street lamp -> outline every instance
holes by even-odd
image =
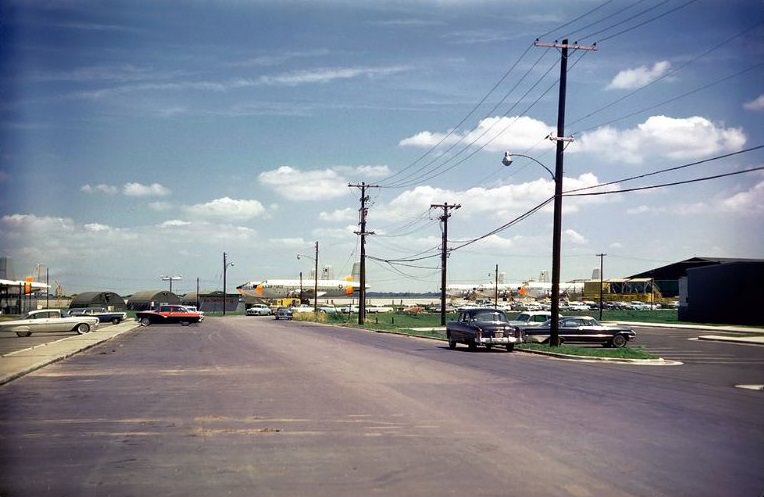
[[[318,273],[319,251],[319,243],[317,240],[315,243],[315,257],[297,254],[298,261],[302,257],[306,257],[313,260],[315,265],[314,272],[314,313],[318,312],[317,304],[318,292]]]
[[[183,279],[182,275],[169,276],[165,275],[161,275],[160,277],[162,281],[169,281],[170,283],[169,290],[171,294],[172,292],[172,282],[175,280],[181,280]]]
[[[223,254],[223,315],[227,314],[226,313],[227,296],[226,291],[226,284],[227,268],[230,266],[234,266],[234,262],[227,262],[227,255],[225,251]]]
[[[551,312],[550,335],[549,342],[551,346],[555,347],[559,345],[559,325],[560,281],[561,243],[562,211],[562,161],[558,158],[556,170],[557,174],[553,173],[549,168],[539,161],[532,157],[522,154],[514,154],[514,156],[526,158],[534,162],[542,167],[549,173],[555,184],[554,205],[553,239],[552,256],[552,277]],[[506,151],[501,163],[506,166],[511,166],[513,159],[513,155]]]

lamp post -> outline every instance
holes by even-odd
[[[502,160],[502,164],[509,167],[513,162],[512,156],[526,158],[534,162],[542,167],[549,173],[555,184],[552,260],[552,275],[551,312],[550,335],[549,342],[551,346],[555,347],[559,345],[559,311],[561,244],[562,210],[562,164],[558,160],[557,174],[553,173],[548,167],[536,159],[530,156],[522,154],[510,154],[510,152],[506,152]]]
[[[172,287],[172,282],[175,280],[181,280],[183,279],[182,275],[169,276],[165,275],[161,275],[160,278],[164,281],[169,281],[170,283],[169,290],[171,294],[173,290]]]
[[[319,243],[317,240],[315,243],[315,257],[308,256],[300,254],[297,254],[298,261],[302,257],[306,257],[310,259],[314,260],[314,299],[314,313],[318,312],[317,304],[318,292],[318,272],[319,250]],[[301,301],[302,299],[302,274],[301,276]]]
[[[226,291],[226,286],[227,268],[230,266],[234,266],[234,262],[227,262],[227,256],[226,252],[223,252],[223,315],[227,314],[226,313],[227,296]]]

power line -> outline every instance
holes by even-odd
[[[596,43],[600,43],[611,39],[621,35],[659,19],[666,16],[691,4],[696,2],[698,0],[689,0],[681,5],[654,17],[653,17],[642,22],[629,28],[623,30],[604,38],[599,39]]]
[[[564,192],[565,195],[574,196],[573,194],[577,192],[613,185],[614,184],[623,183],[634,180],[678,170],[702,164],[730,157],[757,150],[764,148],[764,145],[759,145],[750,148],[697,161],[677,166],[654,171],[626,178],[592,186],[584,187]],[[610,193],[617,193],[620,191],[613,191]]]
[[[419,181],[425,181],[433,178],[423,178],[438,167],[446,164],[462,153],[494,127],[495,123],[471,143],[449,158],[442,164],[430,167],[442,157],[435,157],[423,166],[399,180],[396,184],[388,185],[382,187],[393,188],[407,187],[415,184]],[[525,79],[543,59],[546,54],[546,50],[527,71],[513,87],[510,91],[505,94],[501,101],[490,110],[480,121],[481,122],[492,114]],[[547,70],[503,115],[506,116],[538,85],[555,66],[555,61]],[[443,155],[447,154],[457,146],[466,140],[470,132],[477,130],[480,123],[472,128],[443,152]],[[452,129],[447,136],[451,136],[456,129]],[[444,137],[436,146],[444,142]],[[429,167],[431,170],[427,171]]]
[[[720,178],[764,170],[764,166],[754,167],[754,168],[715,175],[674,182],[625,189],[615,191],[563,194],[566,196],[591,196],[631,192],[647,190],[693,183],[707,181]]]
[[[531,43],[515,62],[483,97],[468,113],[459,123],[455,126],[437,143],[431,147],[418,158],[408,165],[388,178],[388,180],[401,174],[418,163],[440,146],[443,143],[473,114],[477,111],[477,110],[511,73],[533,46]]]
[[[676,74],[695,62],[734,40],[742,36],[762,24],[762,20],[757,22],[728,38],[689,60],[683,64],[647,84],[636,89],[616,99],[573,121],[569,124],[573,125],[591,117],[633,96],[639,92],[655,84]],[[655,107],[655,105],[645,110],[641,110],[623,117],[624,118],[649,110]],[[663,102],[657,105],[663,105],[691,93],[687,93],[673,99]],[[594,126],[597,127],[621,120],[622,118]],[[738,73],[722,80],[725,80],[740,74]],[[693,93],[700,90],[699,89],[691,91]],[[710,85],[699,88],[704,89]],[[588,128],[586,131],[594,128]]]

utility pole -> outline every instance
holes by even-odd
[[[559,319],[561,256],[562,210],[563,163],[565,143],[573,140],[564,136],[564,129],[566,98],[567,66],[569,49],[579,50],[596,50],[596,46],[586,46],[575,44],[569,45],[567,38],[560,43],[542,43],[537,40],[534,45],[538,47],[557,48],[561,49],[557,131],[557,136],[550,138],[556,141],[556,164],[554,176],[555,180],[553,238],[551,322],[549,342],[552,347],[559,346]]]
[[[441,270],[441,326],[446,325],[446,297],[447,275],[447,247],[448,219],[451,215],[449,210],[455,210],[460,208],[461,204],[451,204],[446,203],[442,204],[431,204],[430,208],[439,208],[443,209],[443,213],[439,219],[443,223],[442,236]]]
[[[227,256],[226,252],[223,252],[223,315],[226,316],[226,305],[227,303],[226,284],[227,268],[230,266],[234,266],[234,262],[227,262]]]
[[[498,309],[498,272],[499,268],[498,264],[496,264],[495,269],[495,308]]]
[[[599,304],[599,320],[602,320],[603,316],[603,274],[603,265],[604,257],[608,254],[604,253],[596,254],[596,256],[600,258],[600,281]]]
[[[348,184],[348,187],[361,189],[361,196],[360,198],[361,206],[359,210],[359,219],[360,231],[354,232],[361,237],[360,244],[360,272],[359,305],[358,324],[363,325],[365,321],[366,307],[366,277],[365,254],[365,239],[367,235],[373,235],[374,232],[366,232],[366,218],[368,211],[366,204],[370,198],[366,194],[367,188],[379,188],[379,185],[370,185],[363,182],[359,184]]]
[[[319,243],[317,240],[315,243],[315,266],[314,273],[315,271],[314,290],[314,314],[317,314],[318,310],[317,302],[318,296],[318,276],[319,258],[318,260],[319,254]]]

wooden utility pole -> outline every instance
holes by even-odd
[[[361,237],[360,244],[360,270],[359,307],[358,324],[363,325],[365,321],[366,307],[366,277],[365,254],[365,239],[367,235],[373,235],[374,232],[366,232],[366,218],[368,211],[366,204],[370,198],[366,194],[367,188],[378,188],[378,185],[370,185],[363,182],[360,184],[348,184],[348,187],[359,188],[361,191],[359,215],[359,219],[360,231],[354,232]]]
[[[604,273],[603,275],[604,257],[608,254],[604,253],[596,254],[596,256],[600,258],[600,271],[599,306],[599,320],[602,320],[603,314],[603,287]]]
[[[443,223],[442,236],[441,270],[441,326],[446,325],[446,297],[447,275],[447,246],[448,224],[448,219],[451,215],[449,211],[459,209],[462,205],[445,203],[443,204],[431,204],[430,208],[438,208],[443,209],[443,213],[440,217],[440,221]]]
[[[542,43],[537,40],[534,46],[561,49],[557,131],[557,136],[550,138],[556,141],[556,164],[554,176],[555,182],[552,257],[552,284],[551,307],[551,321],[549,342],[552,347],[559,346],[559,314],[560,292],[561,251],[562,215],[562,196],[564,144],[573,138],[565,138],[564,129],[566,98],[567,66],[569,49],[580,50],[596,50],[596,46],[586,46],[575,44],[569,45],[567,38],[560,43]]]

